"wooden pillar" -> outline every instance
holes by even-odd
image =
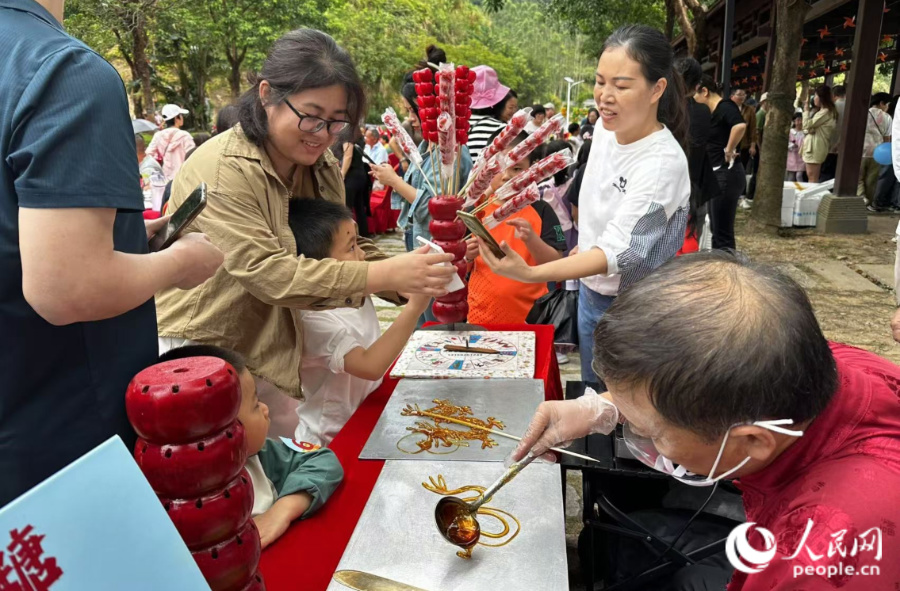
[[[775,0],[772,1],[770,16],[770,34],[767,46],[767,50],[763,78],[763,92],[769,91],[772,68],[774,64],[776,48],[776,18],[777,8]]]
[[[732,53],[734,23],[735,5],[735,0],[725,0],[725,11],[722,35],[722,50],[721,73],[722,97],[730,97],[731,93]]]
[[[839,121],[842,131],[842,147],[839,154],[834,190],[834,194],[840,196],[856,196],[870,99],[879,43],[884,4],[883,0],[860,0],[856,20],[856,28],[853,49],[853,60],[850,68],[843,122]]]

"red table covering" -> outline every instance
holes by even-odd
[[[295,522],[282,538],[263,552],[260,567],[268,591],[323,591],[328,586],[383,466],[385,461],[357,459],[398,381],[385,375],[383,384],[365,400],[329,446],[339,458],[344,470],[344,482],[317,514],[306,520]],[[554,327],[546,325],[486,325],[490,331],[532,331],[536,333],[536,364],[535,377],[544,380],[545,400],[563,400],[563,391],[553,345]]]

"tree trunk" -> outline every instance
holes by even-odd
[[[239,53],[236,46],[232,45],[226,48],[226,55],[230,66],[229,81],[232,98],[237,99],[241,93],[241,67],[246,55],[247,47],[244,47]]]
[[[141,94],[134,89],[132,89],[130,93],[133,106],[133,110],[135,118],[145,118],[143,98]],[[132,67],[131,73],[133,80],[136,80],[136,73]]]
[[[676,17],[674,3],[679,0],[665,0],[666,17],[665,26],[665,33],[666,37],[670,42],[673,40],[674,32],[674,28]]]
[[[689,55],[696,56],[697,50],[697,36],[693,25],[690,20],[685,4],[685,0],[674,0],[672,5],[686,41]]]
[[[240,66],[232,62],[229,77],[229,81],[232,98],[236,99],[241,95],[240,78],[241,73]]]
[[[805,16],[810,7],[806,2],[795,0],[776,0],[775,54],[767,100],[766,117],[756,195],[752,210],[752,218],[764,226],[780,227],[782,193],[788,148],[789,131],[794,111],[793,105],[796,94],[796,80]]]
[[[707,14],[705,10],[694,12],[695,51],[693,57],[699,61],[708,53],[707,22]]]
[[[133,43],[133,51],[132,56],[135,81],[139,83],[147,118],[152,120],[152,115],[155,110],[154,97],[151,80],[151,69],[147,54],[148,38],[143,14],[138,12],[135,16],[134,26],[131,31]],[[142,114],[136,112],[136,116],[141,118]]]

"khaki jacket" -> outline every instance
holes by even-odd
[[[210,280],[191,290],[167,289],[156,294],[159,336],[187,339],[228,348],[243,354],[251,372],[291,395],[302,399],[300,377],[302,346],[302,326],[299,311],[361,306],[364,302],[368,262],[340,262],[332,259],[316,260],[297,256],[296,243],[288,223],[288,205],[290,198],[321,198],[344,204],[345,194],[339,164],[329,150],[310,168],[296,171],[294,186],[289,190],[279,178],[264,150],[252,144],[238,126],[204,143],[187,160],[174,181],[168,211],[173,212],[202,181],[208,184],[208,204],[189,230],[205,233],[225,254],[225,263]],[[359,238],[369,261],[387,258],[370,241]],[[387,296],[397,301],[396,293]]]

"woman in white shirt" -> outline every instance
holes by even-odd
[[[673,70],[673,51],[662,33],[647,26],[630,25],[618,29],[607,39],[597,67],[594,95],[602,125],[597,125],[579,199],[579,240],[577,253],[558,261],[531,267],[511,249],[502,244],[506,257],[498,260],[482,243],[479,253],[494,272],[512,279],[532,283],[581,279],[578,319],[582,376],[583,381],[600,383],[591,367],[593,334],[599,320],[621,289],[642,278],[674,256],[682,245],[688,214],[690,185],[687,159],[683,147],[688,133],[682,80]]]

